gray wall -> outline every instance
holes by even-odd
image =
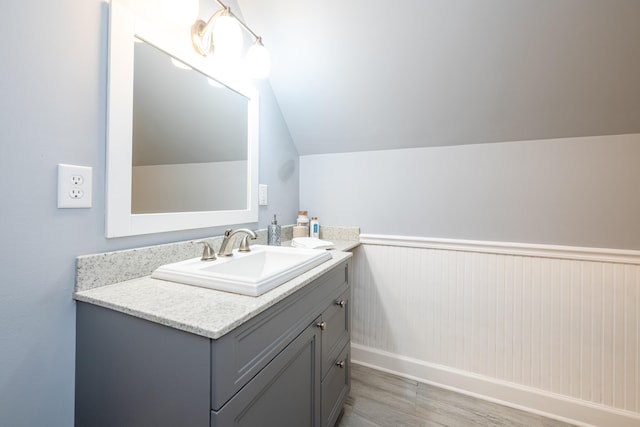
[[[631,135],[409,149],[301,156],[300,205],[320,218],[320,224],[360,225],[363,233],[372,233],[414,236],[630,249],[640,249],[640,189],[640,134]]]
[[[72,297],[75,257],[79,255],[222,234],[224,227],[108,240],[104,237],[105,136],[107,48],[107,7],[99,0],[73,1],[24,0],[4,3],[0,19],[0,140],[2,144],[0,198],[2,205],[0,218],[0,426],[71,426],[73,422],[75,328],[75,309]],[[294,222],[298,206],[298,156],[268,84],[262,84],[261,91],[262,120],[260,158],[260,182],[270,185],[270,206],[260,208],[260,224],[246,224],[251,228],[265,228],[273,211],[281,215],[283,224]],[[56,205],[57,163],[66,163],[92,166],[94,171],[93,209],[57,210]]]
[[[381,0],[351,0],[320,5],[316,2],[283,0],[241,0],[240,4],[245,17],[260,30],[273,56],[274,70],[270,80],[301,155],[555,138],[632,133],[640,133],[640,0],[409,0],[391,3]]]

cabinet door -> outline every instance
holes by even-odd
[[[256,427],[280,427],[285,426],[308,427],[320,427],[320,341],[319,330],[315,325],[319,318],[307,328],[237,394],[218,411],[212,411],[211,420],[211,427]]]
[[[331,305],[322,313],[322,377],[324,378],[332,366],[333,362],[349,340],[350,334],[350,306],[349,302],[350,290],[348,287],[341,295],[332,301]]]

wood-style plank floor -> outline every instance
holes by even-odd
[[[336,426],[344,427],[475,427],[573,427],[568,424],[447,390],[354,364],[352,368],[352,388],[344,408],[344,414]]]

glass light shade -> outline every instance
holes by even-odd
[[[223,15],[216,18],[212,32],[212,34],[214,45],[214,56],[232,59],[239,57],[242,49],[243,41],[243,36],[242,31],[236,19],[230,16]]]
[[[257,79],[265,79],[269,74],[271,66],[271,61],[269,52],[261,43],[256,43],[250,47],[245,58],[245,65],[247,74],[251,77]]]
[[[199,13],[199,0],[164,0],[164,13],[167,20],[177,26],[191,26],[197,18]]]

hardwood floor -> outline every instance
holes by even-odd
[[[352,386],[350,395],[346,402],[342,419],[338,422],[337,427],[471,427],[476,426],[489,427],[573,427],[569,424],[565,423],[461,394],[354,364],[352,368]]]

